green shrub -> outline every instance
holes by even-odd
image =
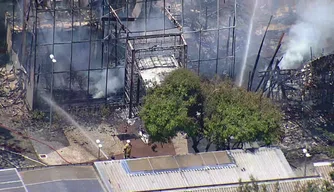
[[[41,111],[37,110],[33,110],[35,111],[32,111],[31,118],[34,120],[43,120],[41,119],[45,118],[45,113]]]
[[[100,112],[101,110],[101,115],[104,117],[106,117],[110,115],[111,113],[111,111],[109,107],[105,105],[101,107]]]
[[[334,181],[334,171],[331,171],[329,175],[332,181]]]

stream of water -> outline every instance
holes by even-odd
[[[64,117],[77,128],[80,130],[80,131],[91,143],[93,145],[99,150],[98,144],[90,137],[89,136],[79,124],[79,123],[74,120],[70,115],[53,101],[51,99],[44,96],[41,96],[44,101],[45,101],[54,108],[55,111]],[[101,153],[107,160],[108,158],[108,157],[105,152],[101,149]]]
[[[244,82],[245,73],[247,64],[248,54],[249,56],[249,51],[251,40],[253,29],[254,19],[258,2],[258,0],[255,0],[254,6],[252,14],[250,21],[249,29],[247,39],[246,47],[244,55],[243,60],[241,67],[240,75],[239,75],[237,84],[240,86],[242,86]]]

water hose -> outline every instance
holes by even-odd
[[[73,164],[67,160],[54,148],[46,143],[42,141],[40,141],[34,138],[27,135],[24,135],[21,133],[7,127],[2,124],[0,124],[0,127],[6,129],[15,134],[22,137],[23,138],[28,138],[37,142],[46,146],[57,153],[59,157],[67,163],[69,164]]]
[[[34,162],[40,164],[44,166],[48,166],[47,165],[41,162],[31,158],[27,156],[23,155],[19,153],[14,152],[9,150],[3,149],[5,148],[1,148],[0,150],[1,150],[17,155],[22,156],[24,158]]]

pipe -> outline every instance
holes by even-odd
[[[25,61],[26,57],[25,59],[26,51],[26,23],[27,25],[26,18],[26,14],[28,13],[27,8],[27,1],[25,0],[23,0],[23,4],[22,17],[22,40],[21,55],[22,53],[21,58],[21,65],[25,66]],[[14,14],[13,17],[15,17]]]
[[[44,142],[38,140],[34,138],[27,135],[28,136],[23,135],[23,134],[16,131],[7,127],[2,124],[0,124],[0,127],[8,130],[17,135],[21,136],[21,137],[25,138],[25,137],[35,141],[42,144],[47,146],[48,147],[52,150],[56,152],[60,158],[66,162],[66,163],[71,164],[72,164],[72,163],[68,161],[55,149],[51,146],[47,144]]]
[[[229,65],[229,74],[231,78],[232,76],[233,71],[232,67],[233,69],[233,64],[229,64],[229,58],[228,60],[229,53],[230,39],[231,29],[228,29],[228,37],[226,47],[226,58],[225,62],[228,67]],[[229,26],[231,26],[231,17],[229,17]],[[217,50],[217,59],[219,56],[219,54]],[[219,43],[219,35],[217,40]],[[216,49],[219,50],[219,48]],[[219,30],[218,33],[219,34]],[[218,64],[218,61],[217,62]]]
[[[219,47],[220,37],[219,38],[220,33],[219,29],[220,21],[219,6],[219,1],[217,0],[217,12],[216,25],[218,30],[217,31],[217,43],[216,47],[217,45],[216,52],[217,52],[216,57],[216,67],[215,71],[216,75],[218,74],[218,70],[219,60],[218,61],[219,53],[219,49],[220,51]],[[230,25],[230,19],[229,21],[229,27]],[[229,34],[228,37],[229,39]],[[207,30],[207,27],[206,28]]]
[[[55,41],[56,25],[56,0],[53,0],[54,9],[53,12],[53,22],[52,45],[52,53],[54,56],[55,52],[55,44],[54,46]],[[55,62],[51,61],[51,81],[50,90],[51,100],[54,100],[53,92],[54,82],[54,66]],[[53,107],[54,106],[50,105],[50,111],[49,118],[50,128],[52,128],[53,118]],[[51,14],[52,16],[52,13]],[[71,53],[72,55],[72,52]],[[70,80],[71,82],[71,79]]]

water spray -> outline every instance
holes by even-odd
[[[50,99],[42,95],[41,98],[45,101],[50,105],[54,107],[55,111],[57,112],[64,117],[77,128],[78,128],[83,135],[99,150],[106,159],[108,159],[108,156],[106,154],[93,139],[89,137],[82,127],[64,110],[54,102]]]
[[[239,75],[237,84],[240,86],[242,86],[244,79],[246,69],[247,61],[249,53],[249,49],[251,41],[251,39],[253,28],[253,24],[256,11],[255,11],[257,7],[258,1],[259,0],[255,0],[255,2],[252,14],[250,21],[249,31],[248,32],[246,48],[243,60],[241,67],[240,75]]]

